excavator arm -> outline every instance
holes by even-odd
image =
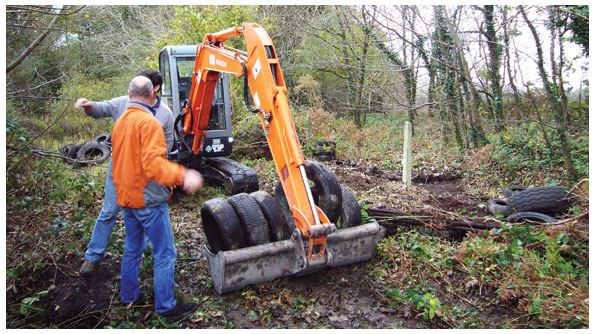
[[[290,111],[286,95],[287,91],[275,49],[270,38],[264,29],[257,24],[248,22],[241,25],[217,33],[205,35],[203,42],[197,46],[197,51],[191,89],[188,103],[184,109],[184,133],[194,135],[192,150],[196,155],[203,148],[209,120],[214,92],[220,73],[228,73],[238,77],[244,77],[245,89],[244,99],[250,110],[258,114],[265,135],[296,226],[308,241],[307,258],[311,265],[325,260],[326,236],[336,229],[321,209],[315,205],[306,174],[306,162],[298,138]],[[244,35],[247,51],[236,50],[223,44],[229,37]],[[256,109],[251,108],[247,93],[249,87]]]

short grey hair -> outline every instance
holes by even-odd
[[[142,76],[135,76],[131,81],[129,85],[129,90],[131,97],[135,97],[146,98],[150,97],[153,90],[153,86],[151,80],[146,77]]]

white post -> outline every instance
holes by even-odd
[[[411,134],[412,132],[411,122],[405,122],[404,133],[404,138],[403,159],[402,163],[403,167],[402,180],[407,186],[411,185],[412,156],[411,142],[412,136]]]

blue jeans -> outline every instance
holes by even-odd
[[[144,248],[144,235],[147,234],[153,245],[154,267],[153,265],[154,282],[155,309],[157,313],[163,313],[175,307],[176,303],[174,297],[174,267],[176,252],[167,203],[163,203],[154,207],[138,209],[128,208],[122,208],[126,233],[121,268],[121,285],[120,294],[122,303],[130,303],[136,301],[141,293],[138,279],[139,267]]]
[[[117,203],[116,192],[112,177],[112,163],[110,160],[105,185],[105,192],[102,210],[96,220],[93,232],[85,255],[85,259],[90,262],[96,262],[103,257],[105,250],[107,246],[117,218],[121,208]],[[148,243],[148,238],[146,235],[144,239],[146,245]]]
[[[105,185],[105,195],[102,209],[98,217],[97,217],[92,236],[85,254],[85,259],[91,262],[96,262],[103,256],[109,240],[117,218],[120,211],[120,207],[117,203],[116,192],[112,177],[112,163],[110,162],[108,169]]]

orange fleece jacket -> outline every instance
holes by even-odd
[[[151,181],[167,186],[182,186],[183,182],[184,166],[166,160],[166,144],[163,129],[161,125],[148,110],[139,105],[131,104],[126,111],[114,124],[112,134],[112,174],[116,191],[118,206],[133,208],[144,208],[149,203],[155,204],[150,199],[146,198],[145,190]],[[163,202],[167,201],[167,196],[164,201],[160,196],[159,201]]]

